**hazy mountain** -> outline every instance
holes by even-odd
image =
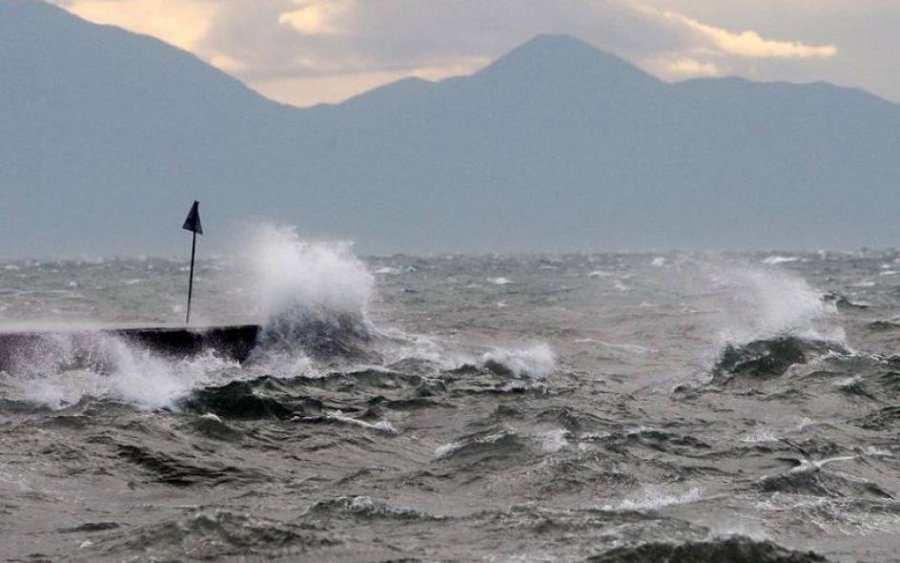
[[[161,42],[112,27],[91,25],[55,7],[37,2],[6,0],[0,3],[0,125],[4,134],[0,144],[0,186],[6,211],[2,220],[0,250],[6,254],[71,252],[102,253],[112,249],[125,253],[154,250],[167,222],[176,222],[196,193],[208,205],[216,192],[230,193],[229,201],[253,201],[243,194],[255,177],[243,174],[248,161],[253,163],[291,137],[287,123],[298,118],[296,110],[265,100],[240,83],[194,57]],[[211,205],[203,211],[215,214],[217,208]]]
[[[303,110],[272,103],[187,53],[150,38],[84,22],[57,8],[31,1],[6,0],[0,4],[0,188],[4,212],[0,227],[0,255],[174,253],[188,240],[178,229],[192,199],[200,198],[208,249],[222,249],[239,221],[256,216],[296,225],[310,235],[354,239],[363,252],[501,251],[702,248],[845,248],[894,245],[900,238],[893,211],[900,208],[900,107],[865,93],[826,85],[759,84],[738,79],[708,79],[668,85],[621,60],[570,37],[542,36],[524,44],[476,75],[432,83],[410,78],[336,105]]]

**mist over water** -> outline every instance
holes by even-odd
[[[720,561],[739,551],[754,560],[884,559],[893,556],[900,518],[895,396],[895,339],[899,329],[894,254],[464,256],[359,258],[348,245],[303,241],[290,228],[261,227],[235,255],[199,263],[195,285],[197,314],[207,323],[259,322],[264,328],[255,350],[243,365],[208,352],[176,359],[95,330],[103,322],[178,322],[186,277],[183,262],[158,259],[0,264],[0,310],[10,324],[28,327],[33,309],[43,323],[94,328],[49,337],[0,376],[0,502],[3,557],[106,559],[152,558],[389,559],[399,556],[445,559],[487,558],[639,560],[648,553],[679,555],[693,561]]]

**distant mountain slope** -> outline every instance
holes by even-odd
[[[0,3],[0,126],[5,134],[0,142],[0,181],[6,213],[2,220],[2,251],[16,253],[33,242],[41,252],[104,252],[110,248],[127,253],[132,243],[138,251],[153,250],[154,229],[181,217],[165,217],[165,213],[183,214],[194,195],[209,200],[218,192],[237,192],[254,178],[243,171],[261,155],[280,148],[296,128],[299,111],[264,99],[239,82],[188,54],[154,39],[112,27],[89,24],[45,3],[17,0],[5,0]],[[235,201],[252,201],[250,197],[237,197]],[[214,205],[204,211],[216,214]]]
[[[860,91],[826,85],[761,84],[738,79],[707,79],[669,85],[572,37],[541,36],[517,48],[476,75],[432,83],[410,78],[339,104],[302,110],[272,103],[186,53],[149,38],[84,22],[56,8],[30,1],[14,0],[0,4],[0,125],[7,134],[0,138],[0,182],[6,214],[0,222],[0,255],[178,252],[183,241],[177,228],[192,198],[202,199],[210,248],[223,238],[225,226],[253,216],[298,224],[306,234],[356,239],[363,252],[505,251],[670,248],[854,247],[891,245],[900,240],[900,226],[893,216],[900,203],[900,107]]]

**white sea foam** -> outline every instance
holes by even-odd
[[[621,292],[626,292],[631,291],[631,287],[627,285],[620,280],[616,280],[613,285],[613,287],[617,290]]]
[[[435,455],[439,458],[447,456],[452,454],[465,446],[467,443],[460,441],[456,441],[438,446],[435,450]],[[507,431],[502,431],[496,433],[474,439],[471,443],[476,444],[493,444],[511,434]]]
[[[801,460],[800,464],[790,469],[787,473],[803,473],[820,470],[824,466],[831,463],[845,461],[852,461],[857,459],[857,456],[839,456],[820,460],[811,460],[807,459]]]
[[[76,355],[85,353],[73,343],[72,335],[59,334],[52,337],[52,345],[42,347],[40,358],[29,362],[11,373],[2,373],[3,383],[9,390],[8,397],[58,409],[71,405],[87,397],[120,400],[145,409],[174,407],[177,400],[187,395],[192,389],[212,382],[226,369],[237,366],[236,362],[221,359],[211,352],[192,357],[175,360],[162,357],[116,337],[99,333],[91,337],[90,354],[102,360],[87,368],[75,370],[68,366],[76,365]]]
[[[776,265],[788,263],[792,263],[800,261],[800,257],[790,256],[780,256],[776,255],[765,258],[761,263],[768,265]]]
[[[853,376],[842,378],[833,382],[834,386],[842,388],[847,388],[855,386],[860,384],[863,382],[863,378],[858,374]]]
[[[435,453],[436,457],[441,458],[446,456],[456,451],[465,445],[461,442],[450,442],[439,446],[435,449]]]
[[[802,417],[798,422],[796,426],[797,431],[802,431],[808,427],[816,424],[816,422],[809,417]]]
[[[482,358],[483,363],[491,362],[502,366],[511,372],[516,378],[545,379],[556,369],[556,357],[551,347],[543,342],[526,348],[516,349],[498,349],[485,353]]]
[[[389,275],[398,275],[402,272],[398,269],[393,267],[383,267],[375,270],[374,274]]]
[[[546,452],[553,453],[561,450],[569,445],[568,438],[570,436],[570,432],[565,429],[556,429],[541,433],[535,436],[541,445],[542,449]]]
[[[512,280],[505,277],[495,277],[491,278],[488,278],[487,281],[492,284],[502,286],[512,284]]]
[[[646,488],[641,496],[633,499],[626,499],[615,505],[605,505],[602,510],[609,511],[639,511],[656,510],[673,505],[687,504],[698,501],[702,498],[702,490],[696,487],[684,492],[674,492],[667,491],[659,487],[651,486]]]
[[[775,442],[779,440],[779,439],[772,430],[765,428],[761,428],[752,433],[748,434],[741,438],[741,442],[748,443],[760,443]]]
[[[386,419],[373,423],[353,418],[344,414],[339,411],[329,411],[327,414],[328,418],[347,424],[353,425],[387,434],[397,434],[399,433],[395,427],[388,421]]]

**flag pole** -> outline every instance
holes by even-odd
[[[185,324],[189,324],[190,320],[193,281],[197,234],[197,233],[193,231],[191,257],[188,298]]]
[[[185,325],[189,324],[190,319],[195,260],[197,236],[199,234],[203,234],[199,213],[199,202],[195,200],[184,223],[182,229],[193,232],[191,255],[189,286]]]

